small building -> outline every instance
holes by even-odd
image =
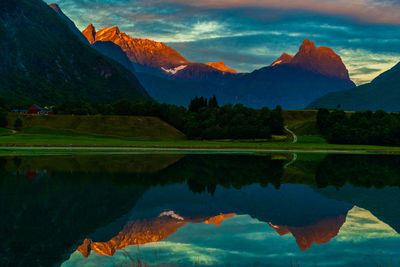
[[[40,112],[42,109],[41,107],[35,104],[33,105],[32,106],[28,108],[28,112],[26,113],[31,114],[40,114]]]
[[[34,104],[26,110],[27,109],[16,109],[12,110],[12,112],[26,114],[30,114],[45,115],[54,114],[54,112],[52,110],[46,109],[41,108],[39,105]]]

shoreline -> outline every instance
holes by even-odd
[[[234,154],[281,153],[317,154],[350,154],[373,155],[400,155],[400,147],[391,147],[389,149],[367,148],[355,148],[347,147],[335,148],[319,147],[315,146],[311,148],[301,147],[243,147],[237,147],[223,146],[219,147],[211,146],[207,147],[191,146],[112,146],[56,146],[52,145],[46,146],[41,145],[31,146],[0,146],[0,156],[23,154],[35,155],[82,154],[154,154],[161,153],[163,154],[174,153],[188,154],[192,153],[211,154]]]

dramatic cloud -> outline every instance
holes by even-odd
[[[254,7],[269,8],[289,10],[298,10],[313,11],[325,14],[336,15],[342,15],[355,18],[361,21],[380,23],[396,24],[400,24],[400,3],[397,1],[384,1],[362,0],[277,0],[203,0],[152,0],[156,3],[163,2],[187,4],[201,8],[222,8],[220,9],[243,7]]]
[[[242,72],[248,72],[269,65],[284,52],[295,54],[304,39],[311,39],[319,46],[331,47],[340,55],[348,68],[352,79],[359,84],[367,82],[400,61],[400,1],[394,0],[276,0],[195,0],[54,0],[82,31],[89,24],[93,23],[97,29],[118,25],[121,30],[135,37],[151,39],[167,43],[191,61],[204,62],[224,60],[228,66]]]

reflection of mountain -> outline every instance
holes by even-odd
[[[398,204],[400,201],[400,157],[396,156],[360,156],[338,155],[329,155],[320,163],[316,172],[316,182],[318,187],[317,192],[322,194],[327,197],[341,201],[345,201],[370,211],[381,220],[388,224],[399,233],[400,231],[400,208]],[[333,184],[337,188],[328,187]]]
[[[346,215],[341,214],[336,217],[329,217],[317,222],[316,224],[307,226],[300,227],[292,226],[282,226],[274,225],[270,222],[269,224],[278,234],[282,236],[290,233],[294,236],[299,247],[302,251],[310,249],[313,243],[320,244],[327,243],[338,234],[340,229],[344,223],[346,219]]]
[[[221,225],[222,221],[226,219],[234,216],[234,214],[224,214],[209,218],[198,218],[194,219],[188,218],[182,218],[172,212],[165,213],[165,212],[156,217],[148,219],[144,219],[128,222],[118,234],[107,242],[94,242],[89,239],[85,239],[82,245],[79,246],[78,249],[84,257],[89,257],[91,250],[99,254],[111,256],[117,251],[127,246],[150,243],[160,241],[166,238],[177,231],[181,227],[189,223],[201,223],[201,222],[209,224]]]
[[[0,158],[0,234],[2,242],[0,244],[0,266],[53,266],[67,258],[76,248],[75,246],[89,234],[104,226],[109,225],[129,211],[146,188],[135,181],[149,175],[181,158],[173,155],[130,155],[124,157],[116,156],[112,158],[105,156],[84,156],[72,157],[64,156],[56,157]]]
[[[396,231],[400,234],[400,209],[399,205],[400,201],[400,187],[387,187],[382,189],[370,188],[361,188],[350,185],[345,185],[339,189],[330,187],[326,188],[316,189],[317,192],[329,198],[350,203],[370,211],[375,216],[392,227]]]
[[[354,206],[341,202],[327,199],[316,193],[309,186],[299,185],[283,185],[278,189],[270,186],[263,188],[258,185],[245,186],[240,189],[217,187],[213,195],[207,194],[193,194],[185,184],[179,185],[169,185],[162,187],[151,188],[143,195],[126,217],[125,222],[111,225],[87,237],[91,241],[86,241],[79,249],[83,255],[89,255],[90,248],[100,254],[109,255],[119,249],[128,245],[141,244],[161,240],[173,233],[188,222],[199,222],[220,224],[222,220],[235,214],[240,215],[248,215],[263,222],[269,223],[281,234],[291,232],[296,238],[299,246],[302,250],[310,248],[313,242],[319,244],[327,242],[336,235],[343,224],[347,213]],[[174,210],[173,217],[159,217],[159,213],[164,215],[166,210]],[[167,232],[162,232],[158,229],[163,229]],[[148,236],[141,236],[144,232]],[[228,214],[223,216],[219,214]]]
[[[172,210],[187,222],[219,223],[222,219],[219,214],[249,215],[257,220],[275,225],[289,231],[299,239],[304,239],[304,247],[309,246],[310,240],[319,243],[332,237],[340,227],[341,220],[354,205],[370,210],[375,216],[400,232],[399,203],[400,192],[398,187],[387,187],[382,189],[362,188],[346,185],[339,190],[332,188],[317,189],[313,186],[300,184],[282,184],[283,160],[272,160],[270,156],[238,155],[192,155],[181,158],[181,155],[151,155],[51,157],[28,157],[0,158],[0,236],[5,237],[0,244],[0,265],[18,266],[53,265],[69,256],[86,238],[97,244],[113,240],[129,225],[135,229],[141,229],[137,223],[160,223],[157,219],[162,212]],[[398,158],[390,156],[380,157],[340,156],[344,159],[330,156],[319,165],[317,179],[322,187],[331,184],[339,186],[348,183],[359,185],[395,185],[398,177]],[[27,179],[25,172],[31,170],[42,172],[47,169],[47,175],[40,175],[34,180]],[[301,165],[301,172],[313,174],[316,167],[314,163]],[[152,231],[160,237],[169,233],[160,233],[155,226]],[[299,167],[300,156],[294,167]],[[380,177],[374,180],[372,176]]]

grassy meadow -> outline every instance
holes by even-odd
[[[92,146],[98,153],[102,147],[107,151],[112,150],[116,151],[120,148],[132,150],[136,148],[140,150],[147,149],[155,151],[166,149],[186,150],[212,149],[218,151],[230,150],[241,151],[261,151],[269,150],[301,152],[324,152],[369,153],[400,153],[400,147],[391,147],[356,145],[347,145],[327,144],[324,138],[319,135],[316,126],[316,111],[307,110],[299,111],[283,111],[285,123],[298,137],[298,142],[293,144],[291,135],[281,136],[275,136],[271,139],[265,140],[187,140],[183,134],[168,124],[154,117],[112,116],[81,116],[65,115],[37,116],[13,114],[9,114],[8,118],[9,124],[7,129],[0,129],[0,147],[3,147],[1,154],[14,153],[22,153],[23,149],[19,148],[15,152],[13,147],[23,147],[27,148],[34,147],[36,152],[42,147],[48,151],[63,151],[67,148],[82,147],[79,151],[90,151]],[[13,123],[18,116],[23,122],[23,127],[19,129],[13,129]]]

